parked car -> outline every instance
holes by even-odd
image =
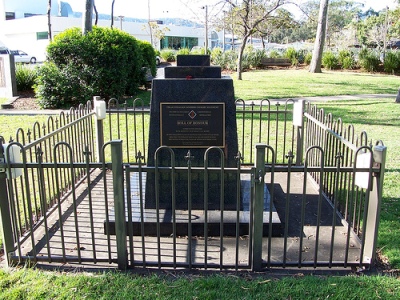
[[[156,56],[156,66],[159,66],[161,62],[161,58],[158,56]]]
[[[10,50],[9,49],[4,47],[0,47],[0,54],[10,54]]]
[[[15,55],[14,56],[14,59],[16,63],[32,63],[32,64],[36,63],[36,57],[28,55],[27,53],[21,50],[11,50],[11,54]]]

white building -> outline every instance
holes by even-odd
[[[48,0],[0,0],[0,46],[4,46],[10,49],[20,49],[36,57],[38,61],[43,61],[46,56],[46,48],[49,43],[47,9]],[[159,29],[167,28],[164,39],[155,44],[158,49],[169,47],[180,48],[186,47],[190,48],[198,45],[203,46],[205,41],[204,34],[204,28],[188,27],[159,24]],[[82,18],[77,18],[73,17],[73,12],[67,0],[63,1],[52,0],[51,19],[51,31],[53,37],[68,28],[82,26]],[[139,40],[145,40],[150,42],[150,34],[148,25],[145,23],[137,23],[118,20],[114,22],[114,28],[121,28]],[[98,26],[110,27],[110,20],[98,20]]]

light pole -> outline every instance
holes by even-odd
[[[383,61],[385,60],[386,52],[387,42],[388,26],[388,20],[389,8],[387,5],[386,10],[385,20],[384,29],[384,35],[383,52]]]
[[[208,44],[208,6],[206,5],[201,8],[204,9],[205,9],[205,54],[207,54]]]
[[[225,31],[226,21],[227,13],[228,13],[225,9],[223,12],[224,16],[223,14],[223,44],[222,42],[223,46],[223,52],[225,52],[226,42],[226,29]]]
[[[121,15],[119,16],[118,16],[120,20],[120,28],[122,32],[122,23],[124,18],[125,17]]]

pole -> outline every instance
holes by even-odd
[[[120,20],[120,29],[122,32],[122,27],[124,16],[121,15],[119,16]]]
[[[7,179],[5,164],[5,154],[3,150],[3,144],[2,137],[0,137],[0,192],[0,221],[2,222],[3,232],[3,244],[6,264],[7,268],[11,264],[10,257],[15,251],[14,245],[13,230],[9,200],[8,196]]]
[[[265,166],[265,154],[267,145],[263,144],[255,144],[256,151],[255,164],[254,168],[255,172],[253,179],[254,183],[254,200],[252,204],[253,224],[252,232],[253,234],[253,242],[252,246],[253,250],[252,267],[252,271],[261,271],[262,267],[262,249],[263,227],[264,198],[264,190],[265,182],[264,184]]]
[[[115,140],[111,142],[112,171],[113,177],[114,207],[115,217],[115,225],[117,248],[117,254],[118,268],[121,270],[127,270],[128,260],[126,238],[126,225],[125,210],[124,187],[123,169],[122,154],[122,140]]]
[[[205,54],[207,54],[208,44],[208,6],[207,5],[202,7],[204,10],[205,8]]]

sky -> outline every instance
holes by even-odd
[[[148,12],[149,2],[150,4],[150,19],[161,18],[182,18],[194,20],[200,18],[203,20],[205,16],[205,10],[200,9],[205,5],[209,5],[208,12],[211,16],[221,12],[221,9],[214,9],[210,5],[222,0],[138,0],[115,0],[114,9],[114,15],[117,16],[121,15],[126,16],[146,19],[149,17]],[[395,0],[358,0],[358,2],[365,3],[365,7],[366,9],[370,7],[377,11],[384,9],[387,5],[390,9],[395,7]],[[111,14],[111,6],[112,0],[94,0],[99,13]],[[62,0],[69,3],[74,11],[83,11],[85,0]],[[307,0],[300,0],[305,2]]]

